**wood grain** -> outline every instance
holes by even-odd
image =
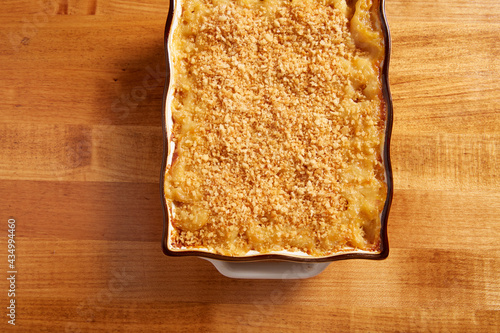
[[[47,332],[320,332],[500,332],[500,91],[500,3],[495,0],[387,0],[386,7],[392,35],[390,78],[395,114],[391,148],[395,185],[394,199],[389,221],[390,256],[381,262],[361,260],[334,262],[316,278],[295,281],[267,280],[231,280],[220,275],[210,263],[196,258],[168,258],[161,253],[162,212],[159,189],[162,142],[161,107],[164,75],[163,32],[169,1],[101,0],[2,1],[0,5],[0,218],[4,221],[13,216],[17,222],[17,326],[8,325],[3,309],[0,331]],[[7,305],[8,284],[0,283],[2,304]],[[7,237],[0,236],[0,252],[7,258]],[[1,269],[7,271],[6,259]]]

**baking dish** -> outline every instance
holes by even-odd
[[[381,223],[380,234],[380,253],[374,253],[360,250],[344,251],[324,257],[316,257],[284,251],[263,254],[251,252],[244,256],[235,257],[217,254],[201,249],[176,249],[171,246],[171,234],[172,226],[170,222],[171,211],[172,207],[168,203],[165,194],[164,181],[165,173],[172,160],[171,130],[172,126],[172,119],[170,109],[172,95],[169,88],[172,82],[171,77],[173,68],[170,49],[171,41],[170,33],[175,28],[177,17],[180,12],[180,1],[171,0],[165,30],[165,49],[167,68],[167,72],[163,102],[162,113],[164,147],[160,186],[164,213],[164,225],[162,243],[164,253],[171,256],[196,256],[214,260],[220,260],[241,264],[233,267],[241,267],[242,262],[251,262],[275,260],[309,264],[326,263],[337,260],[352,259],[383,259],[387,257],[389,251],[387,235],[387,221],[392,198],[392,173],[390,164],[389,153],[390,138],[392,126],[392,103],[388,83],[388,73],[390,50],[390,38],[384,11],[384,1],[380,0],[378,9],[384,41],[385,55],[381,70],[382,93],[386,111],[385,124],[385,137],[382,156],[385,173],[385,179],[387,187],[387,194],[384,206],[380,218]],[[312,272],[295,277],[306,277],[314,275]],[[223,266],[216,266],[220,270],[224,270]],[[290,268],[284,268],[285,272]],[[226,271],[227,275],[232,275]],[[327,266],[322,265],[323,269]]]

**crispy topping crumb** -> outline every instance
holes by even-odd
[[[381,157],[385,117],[379,76],[383,45],[370,0],[362,0],[350,7],[342,0],[307,0],[299,1],[269,0],[184,0],[179,25],[174,32],[172,48],[174,68],[172,89],[174,97],[171,107],[174,123],[172,140],[176,143],[176,159],[166,172],[165,183],[166,196],[173,208],[173,244],[179,247],[206,248],[211,252],[240,257],[251,250],[267,253],[281,250],[305,252],[314,256],[324,256],[351,248],[374,251],[379,249],[380,215],[387,194]]]

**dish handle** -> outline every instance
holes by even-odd
[[[226,277],[240,279],[280,279],[284,280],[289,279],[303,279],[313,277],[321,273],[329,264],[329,262],[321,263],[300,263],[280,261],[239,262],[230,262],[207,258],[202,258],[212,263],[219,272]]]

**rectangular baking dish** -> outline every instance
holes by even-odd
[[[172,118],[170,108],[171,99],[170,86],[172,82],[171,78],[173,67],[170,55],[171,33],[175,28],[177,17],[180,13],[180,0],[171,0],[165,30],[165,35],[164,39],[167,69],[162,110],[163,140],[163,159],[160,180],[160,188],[164,215],[163,224],[162,247],[165,254],[171,256],[194,256],[232,262],[250,262],[276,260],[303,263],[321,263],[349,259],[385,259],[389,253],[389,248],[387,232],[387,222],[393,194],[393,183],[389,152],[393,118],[392,101],[389,88],[388,77],[389,61],[391,45],[390,40],[390,34],[385,14],[385,0],[380,0],[378,11],[380,18],[385,50],[384,59],[381,68],[381,77],[383,101],[386,113],[385,120],[385,135],[382,156],[385,172],[385,179],[387,186],[387,194],[384,206],[380,216],[381,223],[380,234],[380,252],[376,253],[354,249],[338,252],[328,256],[316,257],[306,254],[298,254],[293,252],[281,251],[263,254],[252,251],[243,256],[234,257],[212,253],[205,249],[174,248],[171,243],[171,235],[172,227],[170,220],[172,209],[165,196],[165,173],[171,162],[173,151],[170,139],[171,139]]]

